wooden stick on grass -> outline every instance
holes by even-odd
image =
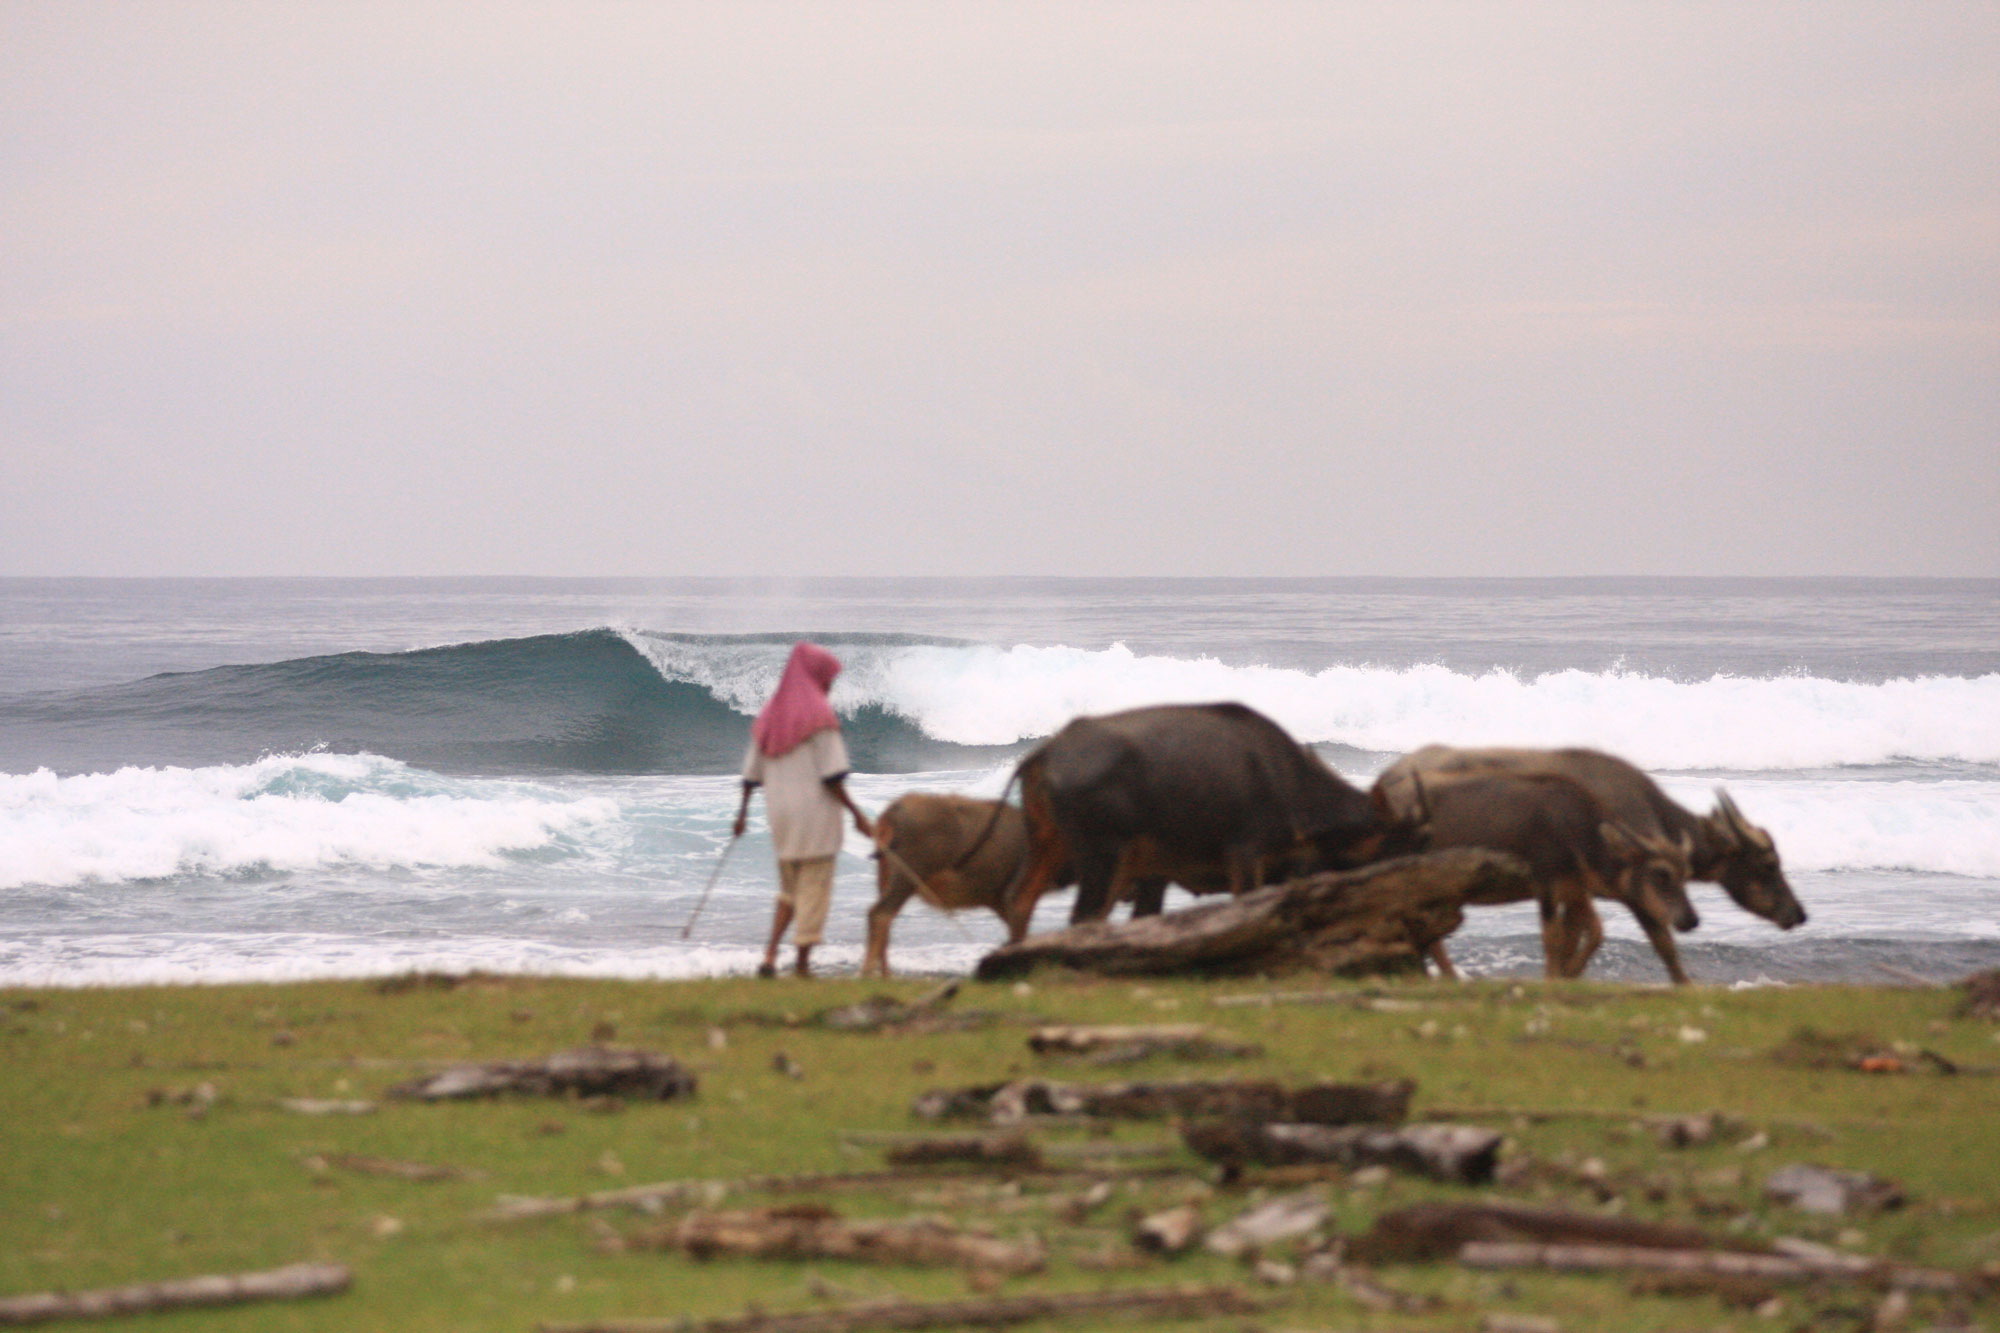
[[[56,1292],[0,1299],[0,1326],[20,1326],[61,1319],[89,1318],[280,1299],[292,1299],[342,1292],[351,1284],[351,1270],[339,1264],[305,1263],[265,1271],[228,1275],[212,1275],[72,1293]]]
[[[1234,1287],[1180,1287],[1040,1294],[934,1302],[885,1301],[833,1309],[780,1314],[752,1313],[706,1320],[672,1319],[628,1319],[576,1324],[542,1324],[540,1333],[866,1333],[870,1330],[906,1330],[959,1327],[993,1327],[1067,1317],[1138,1316],[1155,1319],[1248,1315],[1263,1307]]]
[[[1563,1272],[1629,1271],[1753,1278],[1779,1282],[1846,1281],[1923,1291],[1955,1292],[1966,1285],[1959,1275],[1951,1272],[1883,1263],[1860,1256],[1837,1255],[1818,1260],[1798,1256],[1698,1250],[1675,1250],[1588,1244],[1546,1244],[1507,1242],[1469,1242],[1460,1249],[1459,1260],[1468,1266],[1482,1268],[1537,1268]]]

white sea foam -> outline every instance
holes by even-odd
[[[173,935],[96,935],[75,939],[55,935],[0,941],[0,985],[65,987],[270,982],[385,976],[411,972],[459,973],[481,971],[510,974],[655,979],[748,975],[762,958],[762,949],[751,945],[686,945],[674,942],[616,947],[584,946],[527,938],[464,936],[445,941],[405,941],[315,932],[229,933],[193,932]],[[898,947],[894,959],[900,972],[967,973],[988,945],[968,943]],[[814,962],[824,970],[854,970],[861,960],[862,946],[831,941],[815,951]]]
[[[964,744],[1008,744],[1050,734],[1076,715],[1168,702],[1237,699],[1269,714],[1303,740],[1394,754],[1440,740],[1456,744],[1592,745],[1655,769],[1787,770],[1908,760],[2000,763],[2000,673],[1974,677],[1928,676],[1867,683],[1798,676],[1681,681],[1634,672],[1565,670],[1527,677],[1499,669],[1472,676],[1440,666],[1382,667],[1335,666],[1319,671],[1228,664],[1214,658],[1135,654],[1120,644],[1101,650],[1020,645],[1009,649],[975,646],[846,647],[847,670],[834,689],[843,710],[874,703],[907,718],[935,739]],[[696,645],[635,633],[628,637],[670,679],[699,684],[742,712],[753,712],[774,684],[784,651],[776,645]]]
[[[24,775],[0,775],[0,888],[264,870],[287,872],[333,866],[474,868],[500,865],[506,855],[550,847],[568,836],[616,818],[619,804],[605,798],[572,798],[522,782],[453,783],[377,756],[309,754],[269,757],[251,764],[200,768],[126,768],[106,773],[59,777],[46,770]]]

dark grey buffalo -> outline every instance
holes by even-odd
[[[861,971],[863,976],[889,976],[888,951],[892,921],[912,896],[919,896],[932,906],[947,911],[984,907],[1005,919],[1008,894],[1027,866],[1028,838],[1026,820],[1018,809],[998,802],[955,795],[912,792],[899,797],[874,820],[879,897],[868,913],[867,947]],[[1068,882],[1059,870],[1057,882]]]
[[[1010,898],[1006,919],[1018,938],[1060,866],[1071,866],[1079,886],[1072,922],[1100,919],[1135,886],[1147,886],[1157,909],[1157,894],[1169,880],[1198,891],[1245,892],[1275,873],[1356,864],[1413,843],[1408,830],[1380,817],[1366,797],[1268,718],[1239,703],[1157,706],[1074,720],[1020,762],[1011,781],[1020,782],[1030,847],[1030,867]]]
[[[1683,889],[1688,872],[1688,844],[1642,835],[1610,817],[1601,802],[1582,785],[1564,776],[1493,771],[1458,774],[1406,773],[1392,790],[1379,780],[1371,795],[1386,814],[1407,812],[1422,822],[1429,848],[1474,847],[1513,853],[1530,867],[1528,891],[1472,900],[1472,905],[1495,905],[1534,898],[1540,911],[1546,974],[1552,978],[1580,976],[1602,941],[1604,931],[1591,899],[1604,898],[1625,903],[1658,946],[1664,937],[1663,960],[1676,983],[1687,982],[1668,934],[1660,921],[1690,929],[1698,921]],[[1441,943],[1430,952],[1443,975],[1456,975]]]
[[[1377,779],[1376,790],[1386,795],[1389,809],[1401,809],[1409,800],[1408,782],[1411,772],[1436,775],[1499,771],[1567,776],[1591,791],[1612,818],[1644,837],[1689,844],[1690,879],[1719,883],[1738,905],[1786,930],[1806,922],[1807,916],[1784,876],[1775,844],[1769,832],[1748,822],[1724,789],[1717,788],[1715,811],[1705,816],[1692,813],[1669,798],[1650,777],[1627,761],[1593,749],[1455,748],[1432,744],[1402,757]],[[1649,929],[1647,934],[1664,959],[1671,955],[1670,972],[1679,962],[1671,938]]]

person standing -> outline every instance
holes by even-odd
[[[804,640],[795,645],[775,693],[755,720],[742,774],[742,796],[732,833],[739,838],[745,831],[751,795],[762,787],[778,863],[780,888],[768,945],[758,976],[774,977],[781,940],[796,919],[796,976],[810,977],[810,951],[821,939],[830,903],[836,857],[842,843],[842,810],[851,814],[857,831],[872,837],[872,824],[844,788],[850,761],[827,693],[842,666],[831,652]]]

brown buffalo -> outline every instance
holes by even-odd
[[[1026,821],[1019,810],[1000,802],[952,795],[911,792],[896,799],[874,822],[879,896],[868,912],[868,940],[861,975],[887,977],[890,932],[893,919],[913,895],[944,911],[983,907],[1005,918],[1008,891],[1024,871],[1028,844]],[[1010,928],[1010,940],[1023,933]]]
[[[1613,819],[1645,838],[1689,845],[1689,879],[1719,883],[1742,908],[1787,930],[1805,922],[1808,916],[1786,881],[1771,834],[1747,821],[1725,790],[1717,789],[1715,811],[1699,816],[1674,803],[1649,776],[1625,760],[1590,748],[1457,748],[1431,744],[1402,757],[1382,773],[1375,784],[1393,809],[1408,804],[1410,774],[1422,773],[1427,783],[1440,776],[1490,772],[1544,773],[1567,777],[1589,789]],[[1641,918],[1642,927],[1672,973],[1683,976],[1674,942],[1662,923]]]
[[[1499,773],[1436,776],[1416,775],[1394,787],[1394,798],[1379,782],[1372,795],[1386,815],[1410,815],[1422,821],[1430,848],[1477,847],[1512,853],[1528,863],[1530,893],[1472,900],[1477,905],[1497,905],[1533,897],[1540,910],[1546,974],[1552,978],[1580,976],[1604,938],[1593,897],[1625,902],[1642,924],[1655,920],[1685,920],[1692,916],[1683,888],[1688,866],[1686,845],[1643,836],[1608,818],[1602,805],[1584,786],[1558,775]],[[1441,943],[1430,952],[1442,975],[1456,976]],[[1664,957],[1676,982],[1686,982],[1675,957]]]

